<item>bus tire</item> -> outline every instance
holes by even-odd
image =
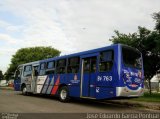
[[[27,89],[25,85],[23,85],[22,88],[22,95],[27,95]]]
[[[59,100],[62,102],[68,102],[70,99],[69,95],[69,91],[67,87],[68,86],[64,86],[60,88],[59,93]]]

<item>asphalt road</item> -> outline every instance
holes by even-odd
[[[141,113],[152,112],[156,112],[155,110],[151,110],[145,109],[141,107],[130,107],[123,105],[119,105],[105,102],[97,102],[90,100],[73,100],[69,103],[64,103],[60,102],[57,98],[53,97],[39,96],[40,95],[25,96],[21,95],[21,92],[17,92],[9,90],[0,90],[0,112],[22,113],[97,113],[101,112],[108,113],[124,113],[122,112],[131,113],[138,113],[143,112]]]

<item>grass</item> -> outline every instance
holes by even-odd
[[[156,102],[160,103],[160,93],[152,93],[151,95],[148,93],[143,93],[145,94],[141,97],[133,99],[134,101],[138,101],[149,102]]]

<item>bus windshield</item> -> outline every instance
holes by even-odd
[[[129,47],[122,47],[123,61],[124,65],[127,67],[129,67],[141,69],[142,68],[142,64],[141,53],[134,49]]]

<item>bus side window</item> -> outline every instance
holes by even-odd
[[[69,58],[68,61],[67,73],[78,73],[79,69],[79,65],[80,59],[79,57],[72,57],[74,58]]]
[[[92,58],[91,61],[91,72],[96,72],[96,58]]]
[[[39,64],[38,66],[34,66],[34,76],[38,76],[39,74],[38,70],[39,68]]]
[[[49,61],[51,62],[47,62],[46,75],[50,74],[54,74],[55,70],[54,66],[55,68],[55,62],[53,61]]]
[[[56,72],[59,74],[64,74],[66,71],[66,59],[62,59],[57,61]]]
[[[39,75],[45,75],[45,73],[46,63],[42,63],[41,62],[40,67]]]
[[[22,69],[18,68],[15,73],[15,79],[19,79],[21,76]]]
[[[99,66],[100,72],[110,71],[112,69],[114,56],[113,54],[114,54],[112,50],[108,50],[108,51],[101,52],[100,55],[100,61]]]
[[[90,71],[90,59],[84,59],[84,73],[89,73]]]
[[[30,65],[26,66],[24,68],[24,77],[29,76],[31,76],[32,72],[32,66]]]
[[[95,57],[91,57],[93,58],[85,58],[84,60],[84,64],[83,62],[84,66],[83,65],[84,69],[83,67],[84,70],[84,73],[94,73],[98,70],[96,68],[97,58]]]

